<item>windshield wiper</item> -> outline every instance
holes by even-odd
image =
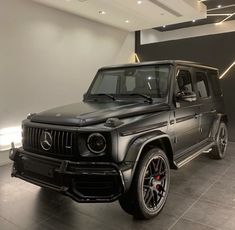
[[[113,96],[109,94],[101,93],[103,94],[95,94],[98,96],[106,96],[110,98],[114,101],[117,99]]]
[[[151,103],[153,102],[153,99],[149,96],[144,94],[136,93],[132,93],[134,94],[130,94],[130,96],[140,96],[146,99],[147,99],[148,102]]]

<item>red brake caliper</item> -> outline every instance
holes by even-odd
[[[160,181],[161,178],[160,175],[158,175],[154,177],[156,179],[154,180]],[[160,190],[158,189],[160,189],[160,185],[156,185],[156,189]]]

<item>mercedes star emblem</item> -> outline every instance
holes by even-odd
[[[51,149],[52,145],[52,136],[49,132],[45,131],[44,131],[41,136],[40,139],[40,143],[42,148],[47,151]]]

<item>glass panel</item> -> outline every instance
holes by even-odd
[[[157,65],[155,66],[144,66],[125,68],[121,68],[114,70],[104,70],[99,72],[94,84],[91,90],[91,95],[100,94],[114,94],[120,96],[124,96],[132,94],[142,94],[152,96],[150,97],[162,98],[166,97],[168,93],[168,87],[170,68],[172,68],[168,65]]]
[[[189,92],[193,92],[194,91],[193,88],[191,76],[190,72],[187,70],[180,70],[178,74],[177,79],[175,90],[175,92],[176,94],[180,92],[185,92],[185,93]]]
[[[118,75],[116,75],[114,71],[114,73],[112,73],[111,72],[100,76],[99,77],[95,83],[92,89],[91,93],[100,94],[115,94],[116,92],[118,81]]]
[[[207,79],[207,75],[203,72],[196,72],[196,78],[198,93],[200,98],[205,98],[209,97],[209,88]]]

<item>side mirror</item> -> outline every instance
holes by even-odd
[[[193,102],[197,100],[197,97],[195,93],[193,92],[188,92],[182,91],[178,93],[177,93],[176,97],[178,101]]]

